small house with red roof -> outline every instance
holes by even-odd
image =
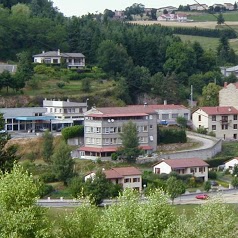
[[[237,136],[238,132],[238,111],[235,107],[231,106],[218,106],[216,107],[201,107],[194,111],[192,115],[192,119],[193,127],[195,130],[201,127],[206,128],[208,132],[214,132],[217,138],[219,138],[225,140],[237,140],[238,138]]]
[[[105,175],[108,180],[115,184],[119,184],[121,185],[123,189],[129,188],[137,190],[141,192],[142,190],[142,174],[140,170],[135,167],[131,166],[132,167],[122,167],[112,168],[108,170],[104,170],[102,171]],[[85,181],[90,178],[92,179],[94,178],[96,174],[95,172],[91,172],[85,176]]]
[[[208,179],[208,166],[209,166],[206,162],[199,158],[189,158],[185,159],[168,159],[162,160],[153,166],[153,173],[157,174],[161,174],[163,173],[168,174],[171,172],[175,172],[181,175],[192,175],[196,177],[201,179],[203,181],[207,181]]]

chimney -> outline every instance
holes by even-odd
[[[58,56],[60,56],[60,49],[58,49]]]
[[[42,53],[43,54],[46,52],[43,50]]]
[[[224,88],[228,87],[227,86],[227,82],[224,82]]]
[[[148,106],[148,103],[146,101],[144,104],[144,107]]]
[[[67,102],[70,102],[69,98],[68,100],[67,98]]]
[[[167,100],[164,100],[164,105],[167,105]]]
[[[228,109],[229,113],[231,111],[231,107],[229,107]]]

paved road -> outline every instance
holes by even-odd
[[[187,133],[187,137],[193,140],[200,142],[202,145],[196,148],[197,149],[206,149],[211,147],[217,142],[213,141],[215,140],[209,139],[202,137]]]
[[[71,199],[38,199],[38,204],[44,207],[76,207],[80,205],[81,204],[79,201]],[[217,192],[210,192],[206,194],[208,194],[210,198],[218,197],[222,199],[226,203],[238,203],[238,190],[232,189],[225,189],[225,190]],[[177,204],[201,204],[207,201],[205,200],[200,200],[195,198],[195,196],[200,193],[194,193],[192,194],[188,194],[182,195],[182,196],[175,199],[174,203]],[[103,205],[111,205],[111,204],[116,202],[116,200],[105,199]]]

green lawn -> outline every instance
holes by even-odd
[[[217,47],[219,43],[219,39],[218,38],[206,37],[199,36],[185,35],[175,34],[180,37],[183,42],[188,42],[186,41],[194,42],[196,41],[200,43],[202,47],[206,50],[213,49],[211,50],[216,50]],[[237,54],[238,52],[238,40],[236,39],[235,39],[230,40],[230,44],[233,49],[234,49]],[[238,28],[237,29],[238,31]]]
[[[219,15],[218,14],[214,14],[213,16],[213,14],[205,13],[202,13],[198,14],[195,15],[193,13],[192,15],[188,15],[188,19],[196,21],[217,21],[217,18],[215,18]],[[238,21],[238,12],[225,12],[227,13],[223,13],[223,16],[225,20],[225,22],[228,21]]]

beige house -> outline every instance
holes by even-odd
[[[142,190],[142,174],[140,170],[134,167],[117,167],[119,168],[114,168],[107,170],[103,170],[103,172],[106,176],[106,178],[115,184],[121,184],[123,189],[129,188],[137,190],[141,192]],[[85,181],[90,178],[92,179],[94,178],[96,174],[95,172],[91,172],[85,176]]]
[[[203,181],[207,181],[208,179],[208,167],[209,165],[201,159],[199,158],[189,158],[187,159],[169,159],[163,160],[159,162],[153,166],[153,173],[157,174],[161,174],[163,173],[168,174],[171,172],[176,172],[181,175],[192,175],[196,177],[201,179]]]
[[[231,106],[236,108],[237,110],[238,108],[238,83],[229,83],[231,84],[224,83],[224,87],[219,91],[219,105],[222,106]]]
[[[63,61],[65,61],[67,65],[68,68],[79,68],[77,69],[84,68],[85,66],[85,56],[81,53],[63,53],[59,50],[57,51],[52,51],[44,52],[44,51],[40,54],[35,55],[33,56],[34,60],[34,63],[38,63],[53,64],[59,64]]]
[[[234,9],[234,4],[230,3],[224,3],[224,5],[226,9],[226,10],[233,11]]]
[[[198,108],[194,113],[193,111],[192,118],[193,127],[196,131],[196,129],[202,127],[206,128],[209,132],[214,132],[217,138],[219,138],[225,140],[236,140],[238,139],[237,134],[238,136],[238,110],[235,108],[231,106],[218,106],[216,107],[202,107]]]
[[[193,5],[189,5],[190,10],[193,11],[203,11],[208,9],[208,5],[206,4],[191,4]]]

